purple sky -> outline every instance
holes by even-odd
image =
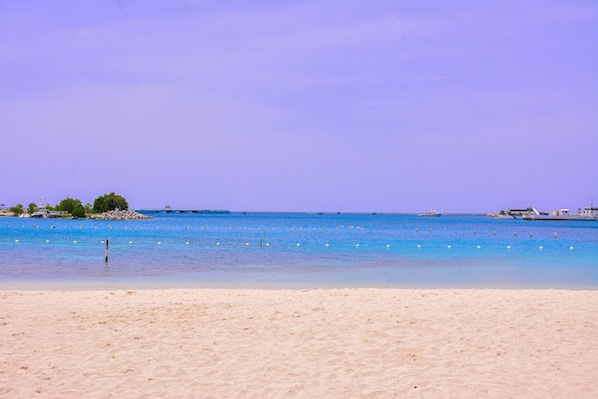
[[[224,208],[237,211],[297,211],[418,212],[434,208],[443,212],[484,212],[532,205],[545,210],[566,207],[576,209],[598,200],[598,2],[591,0],[555,1],[356,1],[338,0],[296,1],[0,1],[0,204],[37,202],[42,195],[53,205],[69,195],[87,202],[112,190],[126,197],[133,208]]]

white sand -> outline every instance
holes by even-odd
[[[553,397],[598,398],[598,291],[522,290],[405,290],[401,289],[283,290],[196,289],[192,290],[93,291],[5,291],[0,293],[0,398],[146,398],[169,397],[191,398],[270,397],[330,398],[449,397]]]

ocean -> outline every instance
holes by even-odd
[[[263,288],[400,287],[413,288],[538,288],[598,289],[598,222],[554,221],[531,221],[491,218],[480,215],[445,215],[438,217],[420,217],[416,215],[382,214],[248,213],[215,215],[177,214],[157,214],[152,220],[128,221],[0,218],[0,287],[36,286],[53,287],[240,287]],[[105,240],[109,240],[109,262],[105,262]]]

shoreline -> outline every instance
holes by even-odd
[[[443,284],[436,282],[423,282],[415,283],[411,281],[402,283],[392,282],[381,284],[377,281],[367,282],[329,281],[278,280],[274,279],[270,280],[248,279],[233,281],[220,279],[197,281],[193,280],[183,281],[178,279],[164,280],[150,278],[114,281],[82,280],[0,280],[0,292],[22,291],[27,292],[68,292],[91,291],[128,291],[185,290],[218,290],[279,291],[349,290],[397,290],[406,291],[411,290],[418,291],[427,290],[431,291],[468,290],[524,291],[581,291],[598,292],[598,288],[592,284],[583,285],[575,284],[562,284],[557,285],[539,282],[532,283],[528,282],[481,283],[475,284],[466,283],[460,284],[449,283]]]
[[[593,378],[598,371],[598,290],[547,289],[407,289],[395,288],[289,289],[194,288],[158,288],[154,289],[72,290],[4,290],[0,292],[1,330],[0,397],[22,398],[34,396],[125,397],[370,397],[379,398],[423,395],[429,397],[597,397],[598,387]]]

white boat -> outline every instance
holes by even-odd
[[[598,209],[594,208],[591,206],[577,212],[570,212],[569,209],[561,209],[553,211],[549,213],[545,212],[538,212],[534,207],[529,208],[527,213],[522,216],[522,220],[537,220],[548,221],[552,220],[557,221],[594,221],[598,220]]]
[[[50,213],[50,211],[45,208],[42,208],[38,209],[29,216],[32,218],[48,218]]]
[[[29,216],[32,218],[60,218],[67,212],[57,211],[49,211],[48,209],[44,208],[39,208]]]
[[[430,210],[430,211],[419,214],[419,216],[424,217],[436,217],[441,216],[441,213],[438,212],[434,210]]]

